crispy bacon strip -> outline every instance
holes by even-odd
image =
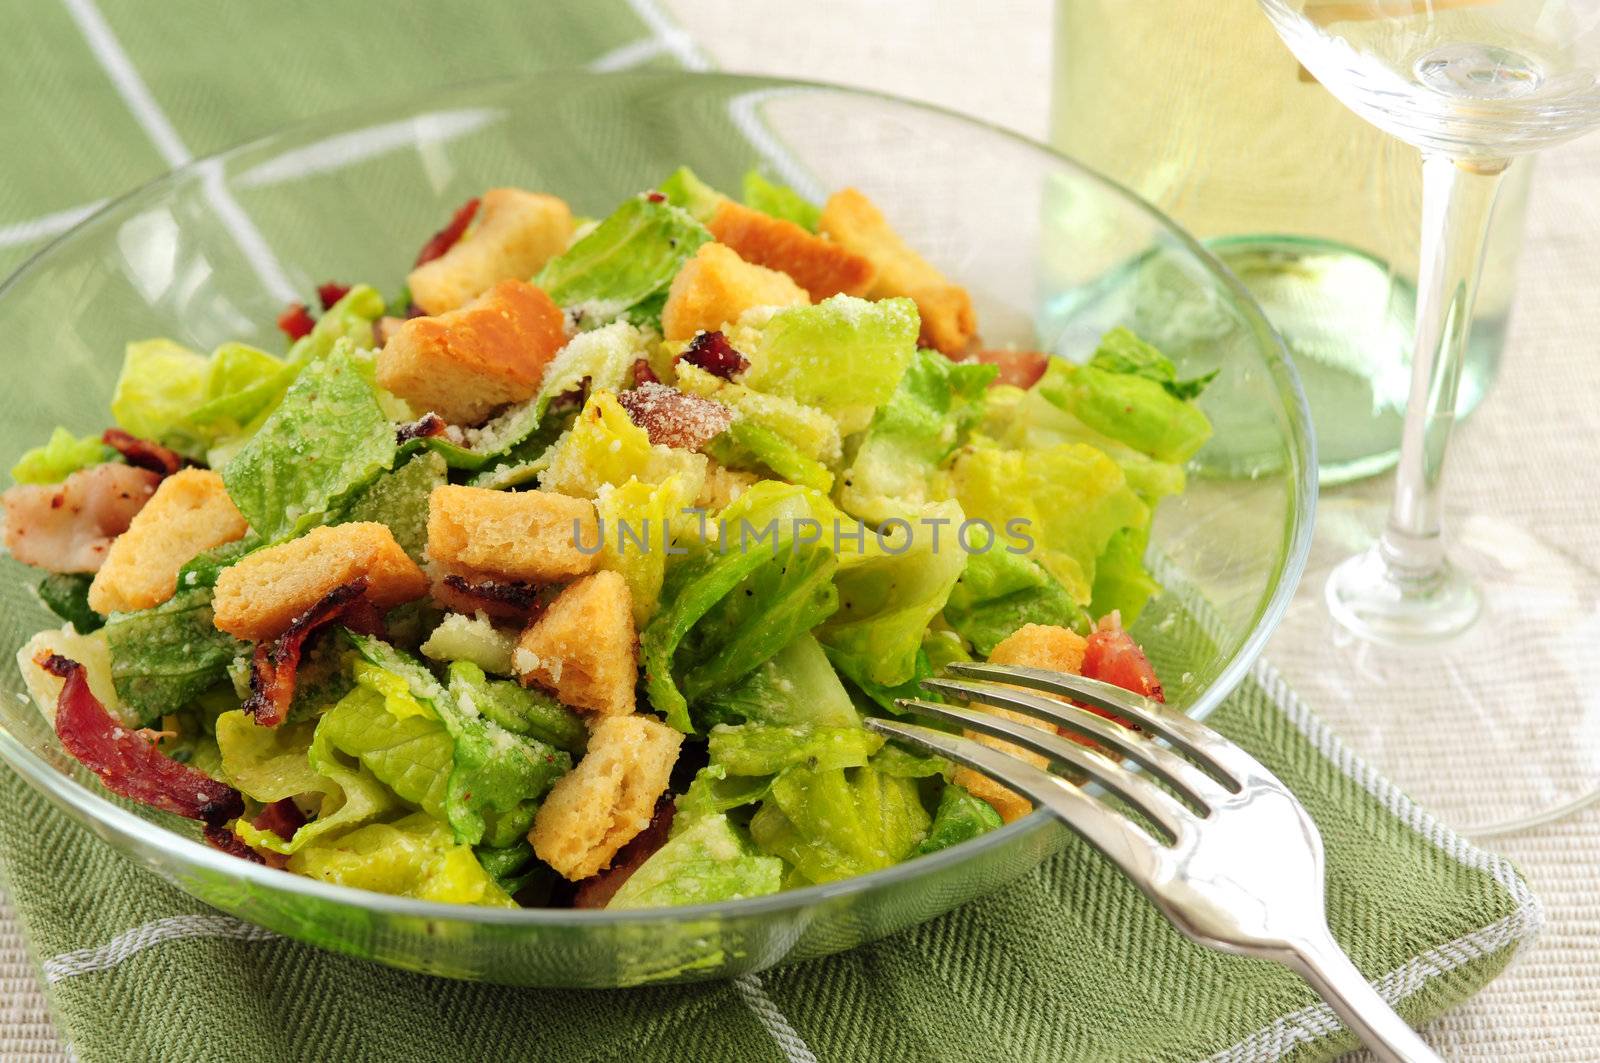
[[[691,341],[687,349],[679,358],[726,380],[748,369],[750,364],[747,358],[733,347],[721,331],[710,331],[697,334]]]
[[[315,632],[337,620],[356,630],[382,632],[382,614],[364,598],[368,582],[364,575],[333,590],[295,619],[283,633],[271,641],[256,644],[250,682],[251,694],[242,707],[261,726],[276,727],[286,718],[294,697],[297,670],[306,643]]]
[[[571,905],[576,908],[604,908],[622,886],[643,863],[667,842],[675,810],[672,797],[665,797],[657,805],[649,825],[619,850],[610,867],[577,884]]]
[[[91,690],[84,667],[74,660],[42,650],[35,660],[40,667],[65,681],[57,701],[55,728],[64,750],[95,773],[111,792],[146,805],[205,823],[208,827],[219,828],[244,812],[243,798],[238,791],[162,754],[151,741],[135,730],[124,727],[102,705]]]
[[[415,268],[444,255],[459,240],[474,217],[479,207],[479,199],[475,196],[456,211],[447,225],[433,235],[420,251],[414,263]]]
[[[319,300],[324,310],[328,310],[351,290],[351,286],[333,282],[328,282],[318,286],[317,291]]]
[[[205,829],[203,836],[206,843],[212,847],[229,855],[257,864],[270,864],[267,856],[250,847],[231,829],[225,826],[212,826]],[[279,861],[286,862],[286,858],[278,857]],[[282,862],[271,866],[282,866]]]
[[[445,575],[435,586],[435,597],[451,609],[469,613],[480,611],[492,617],[526,623],[538,617],[548,605],[549,595],[541,594],[541,588],[530,583],[519,581],[472,580],[457,574]]]
[[[118,451],[129,465],[149,470],[163,477],[172,475],[182,469],[187,463],[183,457],[171,449],[149,440],[134,436],[118,428],[109,428],[102,434],[102,442]]]
[[[278,317],[276,325],[293,341],[297,341],[312,331],[315,322],[309,313],[305,304],[296,302],[289,305]]]
[[[435,413],[430,412],[413,422],[402,425],[396,430],[396,444],[401,445],[413,440],[436,437],[443,434],[448,427],[445,421]]]

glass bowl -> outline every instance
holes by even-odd
[[[1104,329],[1128,323],[1192,371],[1223,371],[1202,401],[1218,432],[1192,465],[1190,491],[1162,505],[1152,533],[1152,558],[1167,588],[1136,625],[1176,703],[1204,715],[1239,683],[1284,611],[1307,555],[1316,465],[1305,401],[1282,345],[1239,284],[1178,227],[1128,192],[1039,144],[936,108],[837,87],[721,75],[560,73],[423,95],[307,123],[181,169],[114,202],[39,254],[0,288],[0,332],[12,377],[0,430],[0,459],[8,464],[59,422],[80,433],[101,430],[126,340],[165,335],[199,351],[234,338],[278,350],[274,321],[286,301],[329,279],[398,288],[418,247],[465,199],[499,183],[549,191],[596,216],[685,163],[714,185],[733,190],[752,166],[814,197],[853,184],[875,200],[914,247],[971,290],[987,344],[1018,343],[1081,359]],[[61,750],[46,719],[26,701],[13,654],[31,633],[57,624],[30,590],[36,576],[7,557],[0,573],[0,758],[123,855],[212,906],[294,938],[410,970],[511,984],[600,988],[729,976],[832,953],[924,921],[1023,875],[1059,848],[1064,830],[1040,812],[951,849],[860,878],[732,903],[645,911],[493,910],[431,904],[332,886],[230,858],[199,843],[191,824],[112,798]]]

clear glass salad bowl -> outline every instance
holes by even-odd
[[[11,376],[0,427],[0,457],[7,465],[59,423],[81,433],[102,428],[125,341],[164,334],[200,351],[234,338],[278,349],[273,322],[288,298],[331,279],[399,286],[417,248],[465,199],[499,183],[555,192],[594,215],[686,164],[715,186],[734,189],[752,167],[814,196],[851,184],[873,197],[908,240],[973,293],[987,346],[1015,344],[1082,359],[1103,330],[1125,323],[1167,350],[1185,373],[1221,370],[1202,400],[1217,434],[1192,464],[1189,491],[1162,504],[1151,539],[1156,571],[1167,587],[1135,626],[1177,704],[1203,715],[1237,686],[1287,606],[1305,559],[1314,503],[1315,460],[1304,398],[1281,344],[1240,285],[1176,226],[1131,194],[1043,146],[965,118],[909,102],[827,86],[719,75],[565,73],[439,92],[314,121],[186,167],[116,201],[35,257],[0,289],[0,335]],[[13,653],[36,630],[57,624],[31,591],[35,576],[7,557],[0,561],[0,758],[118,851],[210,905],[294,938],[410,970],[511,984],[607,987],[729,976],[839,951],[928,919],[1017,878],[1057,850],[1064,832],[1041,812],[959,846],[860,878],[742,901],[654,911],[496,910],[432,904],[332,886],[241,861],[203,846],[188,823],[113,799],[61,750],[47,721],[25,698]]]

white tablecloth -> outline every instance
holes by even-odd
[[[1535,180],[1514,318],[1502,377],[1486,405],[1460,433],[1449,468],[1453,498],[1464,508],[1506,497],[1546,537],[1571,544],[1576,556],[1600,560],[1600,507],[1593,470],[1600,468],[1600,283],[1600,135],[1545,155]],[[774,0],[665,0],[666,5],[719,68],[849,83],[929,100],[1038,137],[1045,133],[1049,97],[1050,0],[815,0],[803,6]],[[1591,1063],[1600,1058],[1600,913],[1591,884],[1600,872],[1600,805],[1560,823],[1497,841],[1496,846],[1520,864],[1547,907],[1548,926],[1541,940],[1485,992],[1433,1024],[1426,1034],[1449,1060]],[[8,908],[0,898],[0,1061],[62,1060],[29,960]],[[1267,653],[1276,662],[1306,659],[1316,650],[1276,640]],[[1383,496],[1380,482],[1343,491],[1345,497]],[[1550,491],[1527,489],[1532,469],[1552,478]],[[1307,586],[1302,599],[1319,597],[1321,588]]]

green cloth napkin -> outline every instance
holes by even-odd
[[[0,874],[40,965],[60,1031],[80,1060],[452,1060],[505,1057],[558,1060],[1032,1060],[1152,1061],[1326,1059],[1353,1046],[1329,1012],[1294,976],[1265,963],[1225,956],[1190,945],[1105,861],[1079,841],[1026,880],[916,929],[836,957],[719,984],[606,992],[512,990],[410,975],[311,949],[205,908],[114,855],[8,772],[0,772]],[[28,104],[0,109],[0,138],[28,149],[0,155],[0,271],[13,268],[92,204],[174,164],[309,115],[420,87],[563,65],[624,66],[696,64],[699,55],[650,0],[596,0],[585,4],[452,7],[420,1],[223,5],[197,0],[148,3],[0,2],[0,33],[20,45],[0,68],[0,97]],[[1312,811],[1327,844],[1332,929],[1361,967],[1414,1023],[1440,1012],[1482,987],[1538,929],[1541,910],[1512,865],[1457,838],[1347,752],[1265,666],[1211,719],[1282,776]]]

